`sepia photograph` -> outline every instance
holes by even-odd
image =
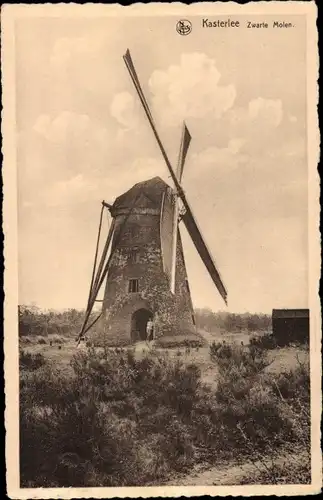
[[[15,498],[50,498],[160,496],[218,495],[257,492],[288,495],[319,492],[322,486],[320,441],[321,389],[319,278],[320,266],[317,94],[316,83],[318,72],[315,2],[258,2],[245,5],[217,3],[113,6],[83,4],[5,5],[2,9],[2,56],[4,109],[2,127],[4,140],[5,326],[5,350],[7,454],[8,483]]]

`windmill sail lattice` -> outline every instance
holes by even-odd
[[[178,196],[176,193],[174,197],[173,212],[173,222],[172,245],[172,254],[171,271],[170,286],[172,293],[175,293],[176,271],[176,256],[177,240],[179,217],[179,213]],[[182,178],[185,160],[191,140],[191,136],[189,132],[185,123],[184,122],[183,128],[182,138],[180,146],[178,161],[177,165],[176,176],[180,184]]]

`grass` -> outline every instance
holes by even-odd
[[[210,358],[209,349],[207,345],[202,347],[175,347],[166,349],[170,357],[177,356],[177,351],[181,352],[180,356],[182,361],[187,364],[195,364],[201,369],[201,381],[206,383],[216,389],[218,378],[218,369],[217,364]],[[76,351],[77,353],[75,339],[65,338],[60,350],[58,344],[53,344],[51,347],[49,343],[43,345],[36,343],[21,343],[21,347],[26,351],[33,353],[40,353],[66,374],[72,376],[72,369],[69,363]],[[298,367],[298,359],[302,362],[308,362],[309,358],[309,351],[305,348],[300,346],[294,347],[279,348],[267,351],[267,357],[270,362],[268,366],[264,371],[270,373],[279,373]],[[131,346],[138,358],[145,355],[145,352],[138,351],[135,346]],[[157,352],[164,352],[165,348],[156,347],[152,348]],[[125,349],[125,346],[121,347],[108,348],[114,351],[121,349]],[[226,343],[229,343],[227,336]],[[247,342],[244,344],[247,349]],[[102,351],[102,347],[97,349]]]
[[[31,346],[29,354],[23,351],[21,358],[20,405],[21,475],[22,486],[35,487],[80,486],[125,486],[161,484],[174,474],[188,474],[196,464],[218,464],[224,460],[232,460],[238,456],[243,461],[257,460],[268,475],[267,479],[270,483],[309,481],[309,465],[304,463],[303,472],[299,471],[282,478],[272,457],[288,444],[305,455],[309,449],[309,367],[306,359],[278,372],[269,370],[274,352],[255,346],[213,344],[210,349],[185,347],[168,351],[155,348],[139,355],[132,349],[119,349],[75,351],[75,343],[67,342],[62,347],[36,344]],[[217,383],[206,383],[205,371],[214,379]],[[267,461],[274,464],[269,475]]]
[[[256,472],[253,468],[252,473],[244,474],[240,482],[241,485],[260,484],[268,485],[277,484],[309,484],[311,476],[311,466],[310,453],[306,451],[300,446],[296,446],[293,450],[287,450],[287,453],[271,460],[261,461],[256,464]],[[298,454],[294,452],[298,450]]]
[[[20,337],[20,343],[22,346],[35,345],[45,345],[62,344],[66,342],[70,341],[70,339],[60,335],[55,334],[51,335],[52,334],[44,336],[45,335],[28,335]]]
[[[194,348],[202,347],[206,345],[205,339],[200,335],[192,335],[189,334],[185,335],[181,335],[162,337],[156,340],[154,345],[165,348],[179,348],[183,347]]]

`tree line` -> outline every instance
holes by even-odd
[[[86,311],[72,308],[63,311],[49,310],[41,310],[38,306],[18,305],[19,325],[19,333],[21,336],[28,335],[41,335],[56,334],[72,335],[76,334],[80,331],[84,317]],[[221,311],[215,312],[207,308],[195,309],[195,319],[197,328],[210,332],[226,331],[227,332],[252,331],[266,331],[271,330],[271,316],[266,314],[260,314],[244,313],[240,314]],[[96,317],[98,313],[94,311],[91,316],[90,321]]]
[[[64,311],[46,310],[42,310],[38,307],[34,305],[18,305],[19,329],[19,336],[36,335],[61,334],[70,335],[76,334],[80,331],[84,317],[86,311],[71,308]]]
[[[252,331],[267,331],[271,330],[271,316],[267,314],[255,313],[234,313],[222,311],[218,312],[215,312],[207,308],[195,309],[195,319],[197,327],[206,331],[210,332],[225,331],[229,332]]]

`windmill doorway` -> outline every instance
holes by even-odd
[[[146,329],[148,320],[153,318],[152,312],[145,308],[141,308],[134,312],[132,316],[131,323],[131,337],[133,341],[147,340],[147,333]]]

